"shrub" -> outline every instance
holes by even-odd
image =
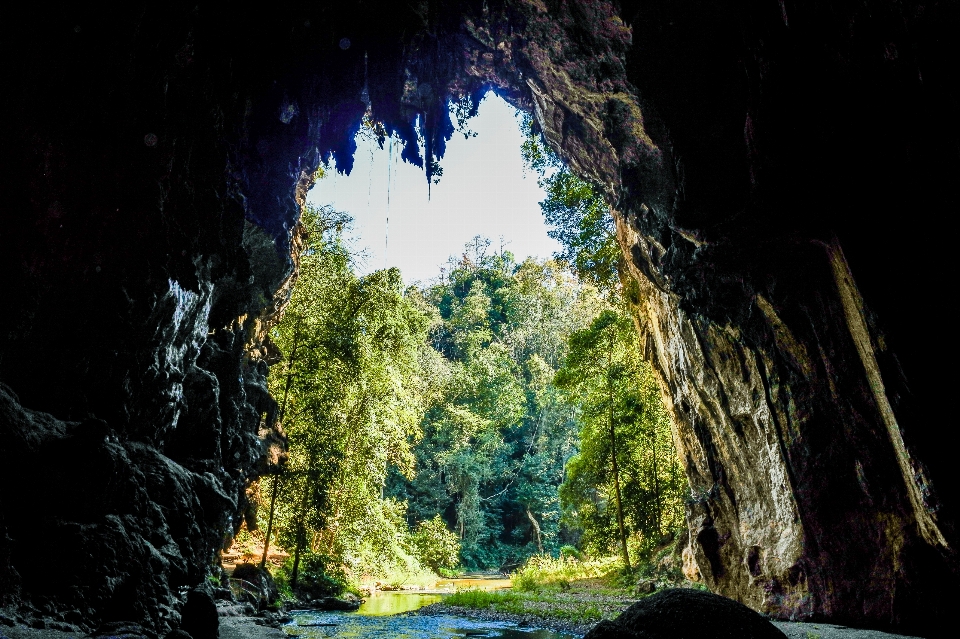
[[[290,598],[297,596],[302,599],[311,599],[329,596],[337,596],[349,588],[347,576],[341,567],[328,556],[317,553],[305,553],[301,558],[299,566],[297,584],[295,589],[291,583],[293,566],[293,556],[287,559],[274,575],[274,579],[281,595]]]
[[[456,592],[445,598],[444,603],[448,605],[461,606],[476,609],[485,609],[492,605],[499,610],[503,610],[505,604],[508,605],[517,601],[517,596],[511,593],[497,592],[475,589],[458,589]]]
[[[582,561],[569,557],[554,558],[544,555],[538,555],[530,558],[523,567],[511,574],[514,590],[535,592],[546,586],[558,586],[563,588],[573,581],[598,578],[608,579],[619,571],[619,560],[615,557],[611,557],[587,561]]]
[[[571,558],[579,560],[581,559],[581,553],[576,547],[568,545],[562,545],[559,550],[561,557],[566,558]]]
[[[448,529],[442,517],[438,514],[433,519],[419,522],[415,531],[410,535],[410,544],[419,561],[439,574],[443,571],[451,571],[459,567],[460,541],[456,534]]]

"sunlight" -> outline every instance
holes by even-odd
[[[389,140],[381,151],[376,142],[359,135],[355,165],[350,177],[331,171],[309,194],[308,202],[315,205],[330,204],[354,217],[354,250],[363,253],[356,264],[359,275],[393,265],[401,269],[405,283],[425,282],[439,275],[442,264],[477,234],[492,239],[491,249],[499,250],[502,237],[503,246],[521,259],[528,256],[548,258],[561,246],[548,236],[538,202],[546,197],[533,172],[525,171],[519,150],[523,139],[516,110],[491,92],[482,100],[477,117],[467,124],[478,136],[467,139],[458,131],[449,142],[441,166],[444,173],[428,198],[427,183],[422,169],[400,161],[397,141],[391,149]]]

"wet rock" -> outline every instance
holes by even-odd
[[[356,611],[360,606],[363,601],[355,599],[345,599],[333,597],[324,597],[311,600],[307,602],[306,607],[313,610],[326,611]]]
[[[90,636],[100,639],[156,639],[156,635],[135,622],[129,621],[114,621],[102,625],[95,630]]]
[[[219,617],[230,617],[253,616],[257,614],[257,610],[251,603],[230,603],[219,600],[217,607],[217,612]]]
[[[709,593],[688,589],[667,589],[649,596],[631,606],[613,621],[602,622],[588,632],[584,639],[620,639],[624,637],[643,639],[785,639],[785,635],[765,618],[736,601]]]
[[[232,592],[229,588],[218,588],[213,589],[212,595],[216,601],[225,601],[234,602],[234,596]]]
[[[263,608],[277,600],[279,596],[275,582],[269,572],[255,564],[241,564],[236,567],[230,579],[235,583],[240,583],[243,595],[248,596],[254,600],[249,602]]]
[[[183,610],[180,629],[188,633],[194,639],[219,639],[219,615],[215,601],[207,591],[200,589],[194,589],[189,592]]]
[[[261,617],[255,620],[255,623],[259,625],[275,628],[279,628],[284,625],[293,621],[293,617],[283,612],[271,611],[261,612]]]

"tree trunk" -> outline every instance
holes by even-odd
[[[529,520],[530,520],[535,532],[537,541],[538,551],[541,554],[543,554],[543,547],[542,543],[541,530],[540,526],[538,522],[532,514],[528,506],[525,511]]]
[[[282,425],[292,380],[293,372],[293,365],[299,345],[300,339],[300,328],[302,324],[302,316],[298,321],[294,336],[294,343],[287,361],[287,377],[285,383],[284,393],[281,404],[277,420]],[[278,472],[275,478],[271,493],[271,499],[266,536],[264,546],[264,550],[260,565],[260,569],[264,568],[267,561],[275,509],[275,505],[278,494],[278,489],[280,481],[280,476]]]
[[[625,568],[629,572],[631,568],[627,546],[622,504],[622,498],[620,485],[613,412],[614,412],[612,368],[613,334],[612,326],[609,340],[607,373],[608,381],[608,396],[609,410],[608,414],[612,461],[612,466],[614,482],[617,514],[622,556]]]
[[[302,530],[302,525],[298,522],[296,540],[294,552],[294,559],[291,576],[291,587],[296,588],[298,583],[299,564],[301,556],[302,542],[304,536]]]
[[[274,520],[275,506],[278,494],[279,486],[281,479],[281,475],[275,475],[271,493],[271,498],[269,515],[263,554],[260,564],[260,569],[264,568],[267,560],[272,530],[272,525]]]
[[[653,485],[655,501],[655,523],[658,536],[662,536],[663,532],[662,527],[662,510],[661,497],[659,485],[657,458],[657,437],[656,424],[652,429],[652,451],[653,461],[652,465],[653,471]]]

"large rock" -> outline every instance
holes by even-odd
[[[7,485],[26,481],[29,489],[5,492],[2,505],[19,516],[6,522],[11,548],[7,569],[22,589],[47,611],[80,609],[80,619],[90,625],[134,620],[155,632],[179,621],[179,588],[201,581],[234,503],[213,474],[190,471],[145,444],[119,441],[118,434],[103,421],[61,422],[47,414],[23,409],[10,389],[0,383],[0,440],[5,442],[6,461],[0,466],[0,480]],[[49,551],[44,548],[69,548],[69,557]]]
[[[219,616],[216,604],[210,593],[203,589],[197,588],[190,591],[183,609],[182,621],[179,629],[187,633],[194,639],[219,639]]]
[[[242,593],[252,596],[254,600],[250,602],[262,608],[273,603],[278,599],[279,595],[274,579],[268,571],[255,564],[244,563],[237,565],[230,579],[240,582]]]
[[[632,605],[614,620],[602,622],[589,631],[584,639],[784,639],[785,635],[765,618],[742,604],[727,598],[701,591],[686,589],[668,589],[649,596]]]

